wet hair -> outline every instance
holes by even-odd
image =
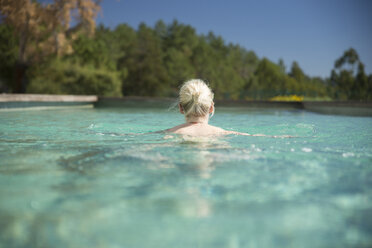
[[[181,86],[179,94],[179,102],[183,110],[186,117],[201,117],[209,114],[210,107],[212,107],[214,94],[204,81],[200,79],[194,79],[187,81]],[[212,117],[214,113],[214,108],[211,115]]]

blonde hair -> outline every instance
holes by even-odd
[[[201,117],[209,114],[210,107],[212,107],[214,94],[204,81],[200,79],[193,79],[186,82],[181,86],[179,94],[179,102],[183,110],[186,117]],[[214,107],[212,112],[211,116],[213,116],[214,112]]]

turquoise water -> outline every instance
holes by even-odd
[[[302,111],[268,110],[218,107],[210,124],[236,131],[272,135],[293,135],[297,138],[280,138],[235,136],[213,139],[179,137],[150,132],[165,129],[183,122],[181,114],[161,108],[117,108],[0,112],[0,247],[163,247],[334,247],[370,247],[372,243],[372,118],[367,118],[320,115]]]

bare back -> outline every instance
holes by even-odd
[[[254,134],[245,133],[233,131],[228,131],[218,127],[212,126],[208,124],[204,123],[187,123],[162,131],[163,132],[167,132],[191,136],[216,136],[234,134],[234,135],[253,136],[267,137],[276,138],[295,138],[295,136],[285,135],[278,135],[280,136],[274,135]]]
[[[222,135],[229,134],[230,132],[218,127],[212,126],[208,124],[196,123],[187,123],[180,125],[164,131],[179,134],[194,136],[207,136]]]

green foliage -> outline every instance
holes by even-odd
[[[27,90],[28,93],[59,94],[74,94],[81,95],[90,94],[104,96],[121,96],[121,83],[117,72],[110,72],[106,70],[99,69],[89,66],[84,66],[65,60],[56,59],[48,63],[46,63],[40,66],[36,66],[30,69],[29,74],[32,79]]]
[[[338,99],[372,99],[372,75],[367,75],[356,51],[350,48],[336,62],[329,79],[307,76],[296,61],[293,62],[287,75],[285,63],[281,58],[277,64],[266,58],[259,59],[253,51],[249,51],[235,44],[226,44],[222,37],[210,32],[206,35],[198,35],[193,27],[174,21],[167,25],[160,19],[153,28],[142,23],[136,30],[126,24],[121,24],[112,30],[101,25],[97,27],[94,37],[78,36],[72,44],[73,54],[50,58],[51,63],[32,64],[28,73],[30,81],[27,91],[37,93],[73,94],[124,95],[175,97],[182,82],[192,78],[200,78],[209,83],[217,99],[270,99],[279,96],[286,99],[294,95],[308,99],[328,99],[332,97]],[[0,59],[5,62],[0,63],[0,90],[5,92],[4,87],[10,89],[16,61],[17,39],[13,37],[10,27],[0,24]]]
[[[359,62],[359,56],[356,51],[355,49],[351,48],[344,52],[343,56],[336,60],[335,63],[335,68],[340,68],[346,65],[350,65],[352,66],[358,62]]]
[[[167,28],[163,22],[158,22],[155,27],[158,37],[162,39],[162,45],[164,57],[163,61],[168,75],[168,84],[171,89],[170,94],[177,95],[178,91],[177,87],[185,80],[195,77],[196,73],[194,66],[192,64],[192,56],[196,47],[199,42],[199,37],[197,36],[195,31],[191,26],[180,24],[176,21],[171,24]]]
[[[266,99],[271,98],[278,95],[286,95],[295,94],[299,92],[300,85],[297,81],[287,75],[282,73],[282,68],[270,61],[266,58],[263,58],[259,63],[255,71],[254,75],[255,77],[251,79],[247,89],[249,98],[258,99]]]
[[[286,67],[284,62],[283,59],[280,58],[278,64],[280,68],[282,73],[286,73]]]
[[[368,100],[372,99],[372,90],[371,83],[368,78],[364,71],[364,64],[359,60],[359,56],[356,51],[352,47],[344,52],[343,56],[335,61],[335,69],[331,71],[330,84],[330,91],[334,98],[343,100],[352,99],[361,99]]]
[[[121,59],[122,65],[128,68],[128,78],[123,83],[123,95],[136,95],[159,96],[167,86],[167,72],[163,63],[163,54],[161,40],[156,34],[155,31],[143,24],[141,24],[137,33],[137,43],[134,45],[131,57],[127,56]]]
[[[97,68],[104,67],[110,70],[115,70],[115,63],[111,60],[109,52],[109,48],[108,43],[106,43],[104,39],[98,35],[93,38],[90,38],[84,35],[80,35],[73,43],[72,46],[74,53],[65,57],[76,63],[79,63],[85,65],[91,65]]]
[[[13,29],[9,26],[4,24],[0,24],[0,82],[0,91],[7,92],[12,91],[12,81],[14,78],[14,70],[16,62],[18,48],[17,44],[17,40],[13,34]]]
[[[297,62],[295,60],[292,64],[291,70],[289,74],[292,78],[293,78],[298,82],[302,83],[305,82],[305,75],[304,73]]]
[[[298,84],[296,90],[302,93],[302,95],[308,98],[310,97],[313,98],[324,98],[327,94],[326,85],[322,79],[318,77],[311,78],[306,75],[300,67],[298,63],[295,60],[292,64],[291,69],[288,75],[294,79]]]

